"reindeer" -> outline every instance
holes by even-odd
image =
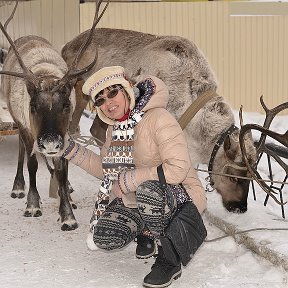
[[[62,157],[64,142],[68,135],[69,124],[75,107],[75,94],[74,87],[77,77],[89,71],[97,61],[97,50],[93,50],[94,60],[82,69],[77,69],[78,62],[90,41],[92,33],[107,8],[108,2],[99,17],[98,14],[102,0],[96,6],[95,18],[92,27],[75,56],[70,70],[61,56],[48,41],[41,37],[35,36],[24,36],[13,42],[6,31],[7,21],[4,26],[0,22],[0,28],[11,45],[4,62],[2,74],[2,87],[3,93],[6,98],[9,111],[19,129],[19,152],[18,165],[11,195],[14,198],[24,198],[25,181],[23,175],[23,163],[26,150],[30,184],[27,199],[27,205],[24,213],[25,217],[38,217],[42,215],[40,204],[40,197],[36,185],[36,174],[38,167],[38,163],[35,152],[39,153],[45,157],[52,157],[54,168],[49,167],[53,177],[57,179],[60,202],[59,211],[62,230],[75,230],[78,226],[71,207],[76,208],[71,199],[68,178],[68,162]],[[18,2],[17,0],[13,13],[15,13]]]
[[[206,58],[196,45],[183,37],[171,36],[158,36],[129,30],[103,28],[96,29],[92,39],[92,43],[88,49],[86,57],[81,59],[83,65],[89,61],[89,55],[93,55],[93,50],[98,48],[99,58],[97,65],[81,78],[82,83],[90,74],[105,66],[118,65],[125,67],[128,76],[136,82],[140,80],[147,75],[157,76],[167,84],[170,94],[168,109],[178,120],[190,104],[203,94],[212,93],[212,97],[198,112],[184,130],[188,141],[192,161],[195,165],[199,163],[208,164],[211,172],[229,173],[236,176],[229,178],[211,174],[211,185],[221,194],[224,206],[229,211],[241,213],[247,211],[247,199],[249,188],[249,180],[243,180],[237,177],[247,175],[247,170],[243,162],[239,144],[239,129],[233,126],[235,121],[232,109],[224,98],[216,94],[217,83],[213,72]],[[62,55],[69,67],[76,52],[88,32],[85,31],[66,44],[62,49]],[[105,140],[105,133],[107,126],[96,117],[90,130],[92,135],[98,139],[100,144]],[[247,134],[245,138],[250,163],[256,162],[256,155],[251,134]],[[81,95],[76,95],[76,98],[81,98]]]

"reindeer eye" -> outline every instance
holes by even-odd
[[[63,106],[63,111],[66,112],[70,112],[70,103],[65,103]]]

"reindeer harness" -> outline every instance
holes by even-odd
[[[234,131],[238,129],[233,123],[226,131],[222,132],[221,136],[220,137],[216,143],[212,151],[210,159],[208,166],[208,173],[211,172],[212,172],[214,160],[217,153],[220,147],[224,142],[227,136],[231,135]],[[211,177],[210,178],[210,185],[213,186],[214,184],[214,183]]]
[[[213,90],[208,90],[201,94],[187,109],[179,119],[178,121],[183,131],[188,124],[193,118],[200,109],[209,101],[213,98],[219,95]]]
[[[213,90],[208,90],[199,96],[187,109],[179,119],[178,122],[180,125],[183,130],[193,118],[200,109],[209,101],[213,98],[219,95]],[[233,123],[226,131],[222,132],[220,137],[216,143],[212,151],[210,159],[208,166],[208,173],[212,171],[214,160],[218,151],[220,147],[224,142],[227,136],[232,134],[237,128]],[[210,178],[209,182],[212,187],[214,185],[213,181],[211,177],[209,177]]]

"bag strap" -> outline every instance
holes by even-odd
[[[167,184],[163,169],[162,164],[158,166],[157,167],[157,172],[160,184],[163,191],[163,202],[161,214],[162,214],[162,230],[160,235],[163,236],[165,236],[165,222],[164,218],[165,212],[166,198],[166,194]]]
[[[161,184],[161,188],[164,189],[168,188],[167,187],[167,184],[163,169],[162,164],[157,167],[157,172],[160,184]]]

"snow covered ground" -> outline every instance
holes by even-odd
[[[142,280],[149,271],[154,259],[142,260],[136,259],[134,253],[137,244],[133,243],[126,248],[117,252],[88,251],[85,241],[89,225],[89,221],[96,193],[100,182],[75,166],[70,165],[69,176],[70,181],[75,190],[72,196],[78,207],[74,212],[79,225],[77,230],[69,232],[63,232],[57,222],[58,216],[58,201],[48,197],[49,175],[44,163],[40,160],[38,176],[38,189],[42,199],[43,216],[38,218],[27,218],[22,216],[25,208],[25,199],[11,199],[10,194],[13,181],[15,175],[18,149],[17,136],[8,136],[0,142],[1,193],[0,212],[0,288],[34,287],[45,288],[72,288],[113,288],[142,287]],[[218,241],[203,244],[187,267],[183,269],[182,277],[173,283],[170,287],[185,288],[236,288],[240,287],[251,288],[259,287],[264,288],[288,288],[288,273],[279,267],[275,267],[271,263],[248,250],[243,246],[235,243],[232,236]],[[272,217],[281,217],[280,208],[272,201],[268,201],[268,207],[263,207],[264,192],[257,190],[257,197],[260,204],[255,209],[255,214],[263,209],[268,209]],[[286,131],[288,127],[288,117],[278,116],[273,125],[281,132]],[[223,232],[211,224],[204,218],[210,239],[223,235]],[[263,124],[263,115],[252,113],[245,117],[245,122]],[[91,119],[82,116],[81,123],[83,134],[88,135]],[[287,201],[287,188],[284,196]],[[288,242],[285,249],[288,255]],[[262,170],[267,168],[263,162]],[[26,171],[26,183],[29,183]],[[288,227],[287,221],[282,222]]]

